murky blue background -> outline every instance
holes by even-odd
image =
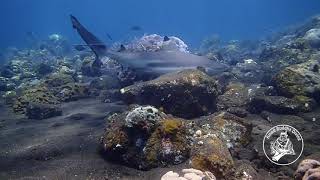
[[[132,36],[140,34],[133,34],[128,29],[134,25],[139,25],[144,29],[143,33],[158,33],[164,35],[175,35],[180,37],[194,47],[198,46],[203,38],[211,34],[218,34],[224,39],[256,39],[262,37],[266,34],[271,32],[280,30],[289,25],[300,23],[310,17],[320,12],[320,0],[314,0],[219,0],[124,0],[24,0],[2,0],[0,8],[0,47],[15,46],[22,46],[26,45],[26,32],[32,31],[40,38],[44,38],[53,33],[60,33],[75,42],[80,41],[78,36],[74,33],[71,27],[68,15],[72,13],[103,40],[107,40],[107,32],[116,40],[122,39],[129,34]]]

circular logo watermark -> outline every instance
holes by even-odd
[[[293,163],[298,160],[301,155],[303,151],[304,145],[303,139],[301,135],[298,130],[291,126],[287,125],[278,125],[273,127],[268,131],[264,137],[263,142],[263,149],[266,156],[272,163],[279,165],[289,165]]]

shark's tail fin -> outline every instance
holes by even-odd
[[[77,19],[77,18],[72,15],[70,15],[71,20],[73,28],[77,30],[77,31],[81,37],[90,48],[95,54],[97,57],[98,60],[100,58],[98,57],[105,55],[107,50],[107,46],[94,35],[85,28]]]

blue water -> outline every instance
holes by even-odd
[[[107,37],[106,33],[108,33],[116,40],[121,40],[128,36],[139,35],[145,33],[156,33],[164,35],[175,35],[180,37],[190,45],[194,47],[198,46],[203,38],[212,34],[218,34],[221,38],[226,40],[233,39],[257,39],[262,37],[271,32],[278,31],[290,25],[302,22],[312,16],[320,12],[320,0],[314,0],[225,0],[135,0],[51,0],[2,0],[0,8],[0,47],[15,46],[26,46],[26,32],[31,31],[35,33],[39,38],[44,38],[53,33],[57,33],[61,34],[69,39],[73,42],[81,42],[78,36],[71,28],[68,15],[71,13],[78,17],[83,23],[103,40],[107,41]],[[140,25],[143,29],[142,33],[134,34],[127,29],[134,25]]]

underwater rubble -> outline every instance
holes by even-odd
[[[108,161],[137,169],[147,171],[155,168],[170,167],[183,164],[182,177],[175,171],[169,171],[165,174],[159,175],[159,179],[195,179],[261,179],[292,178],[299,180],[320,178],[319,162],[320,138],[319,108],[320,98],[320,17],[315,17],[307,23],[273,38],[255,42],[249,41],[232,41],[224,43],[215,36],[206,39],[197,53],[205,55],[213,61],[225,62],[232,68],[228,71],[212,77],[200,69],[184,70],[155,77],[140,78],[134,70],[124,67],[111,59],[104,59],[102,68],[98,70],[91,67],[95,57],[92,53],[72,51],[66,40],[57,34],[52,35],[37,48],[16,50],[8,58],[0,70],[0,93],[7,105],[16,113],[24,114],[30,121],[34,119],[41,120],[64,115],[64,110],[61,105],[68,102],[89,98],[97,98],[105,103],[122,102],[128,107],[126,111],[116,112],[106,115],[104,131],[99,141],[99,154]],[[291,166],[281,167],[272,164],[263,153],[262,146],[263,137],[269,129],[278,124],[287,124],[296,127],[305,139],[305,149],[300,159]],[[160,48],[177,50],[192,54],[181,39],[172,36],[168,42],[162,42],[164,37],[154,34],[136,40],[130,44],[125,45],[129,51],[156,51]]]

